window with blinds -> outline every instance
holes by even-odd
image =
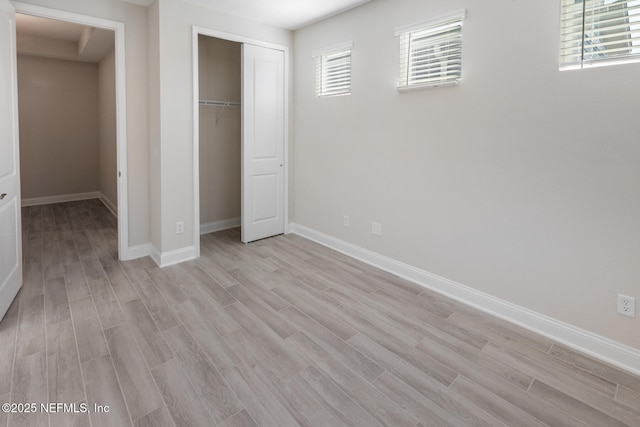
[[[316,96],[323,97],[350,94],[351,82],[351,56],[352,44],[346,44],[326,50],[314,54],[316,65]]]
[[[629,62],[635,62],[640,61],[640,0],[561,0],[561,32],[560,69],[570,69]]]
[[[457,84],[462,74],[462,28],[465,10],[434,20],[396,30],[396,34],[399,38],[400,52],[399,57],[400,61],[399,76],[397,86],[398,90],[426,87],[430,87]]]

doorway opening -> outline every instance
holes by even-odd
[[[24,229],[30,231],[23,241],[24,250],[27,254],[42,244],[45,256],[51,260],[44,275],[53,278],[62,273],[63,266],[88,257],[91,250],[104,262],[118,258],[117,207],[118,201],[115,51],[115,35],[113,30],[99,28],[47,18],[17,13],[16,18],[16,31],[19,129],[22,211]]]
[[[246,243],[288,232],[288,212],[287,118],[288,110],[288,48],[231,34],[193,26],[193,87],[194,113],[194,216],[195,230],[194,243],[196,257],[200,256],[200,235],[231,228],[241,231],[231,237]],[[211,135],[222,136],[217,147]],[[225,166],[213,169],[214,164]]]
[[[130,259],[128,235],[126,104],[124,23],[22,3],[16,3],[16,48],[18,59],[18,85],[21,161],[23,181],[21,185],[23,205],[34,205],[38,217],[38,205],[66,202],[87,222],[87,216],[96,206],[110,212],[100,220],[113,223],[108,238],[112,256],[121,260]],[[81,103],[83,98],[93,100],[92,105]],[[27,127],[27,122],[37,124]]]

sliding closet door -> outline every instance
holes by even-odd
[[[0,0],[0,77],[0,135],[0,321],[15,297],[22,284],[21,241],[20,177],[19,172],[18,149],[17,93],[15,23],[15,11],[9,0]]]
[[[246,243],[260,239],[284,233],[284,138],[285,134],[284,107],[284,52],[243,43],[242,56],[242,234],[242,241]]]

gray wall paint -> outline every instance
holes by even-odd
[[[114,206],[118,207],[117,190],[117,129],[116,122],[115,53],[113,49],[99,63],[99,142],[99,189],[106,199]]]
[[[240,162],[241,147],[240,124],[241,110],[237,107],[227,107],[201,106],[199,115],[200,132],[199,136],[200,206],[200,222],[203,224],[240,217],[241,204],[240,197],[241,193],[240,184],[241,173]],[[199,79],[200,99],[240,102],[241,79],[241,44],[204,36],[199,36]]]
[[[638,297],[640,278],[640,178],[637,118],[640,106],[639,64],[564,72],[558,71],[559,2],[483,0],[376,0],[367,5],[295,32],[294,42],[295,143],[293,205],[293,221],[636,348],[640,348],[640,317],[631,319],[616,314],[616,293],[621,292]],[[395,88],[398,49],[394,28],[462,9],[469,10],[463,31],[463,77],[459,86],[398,94]],[[322,99],[314,97],[314,50],[353,40],[352,95]],[[383,237],[371,235],[371,220],[383,223]],[[342,215],[351,215],[351,228],[342,227]]]
[[[18,55],[18,92],[22,198],[30,198],[98,191],[99,187],[98,162],[98,65],[94,64]]]

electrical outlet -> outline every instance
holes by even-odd
[[[635,317],[635,298],[620,294],[618,294],[617,305],[617,312],[620,314],[631,317]]]
[[[372,222],[371,233],[378,236],[382,236],[382,224],[376,222]]]
[[[344,227],[349,227],[350,223],[350,219],[349,216],[345,215],[343,217],[343,223]]]
[[[182,221],[176,223],[176,234],[180,234],[184,233],[184,227],[185,223]]]

